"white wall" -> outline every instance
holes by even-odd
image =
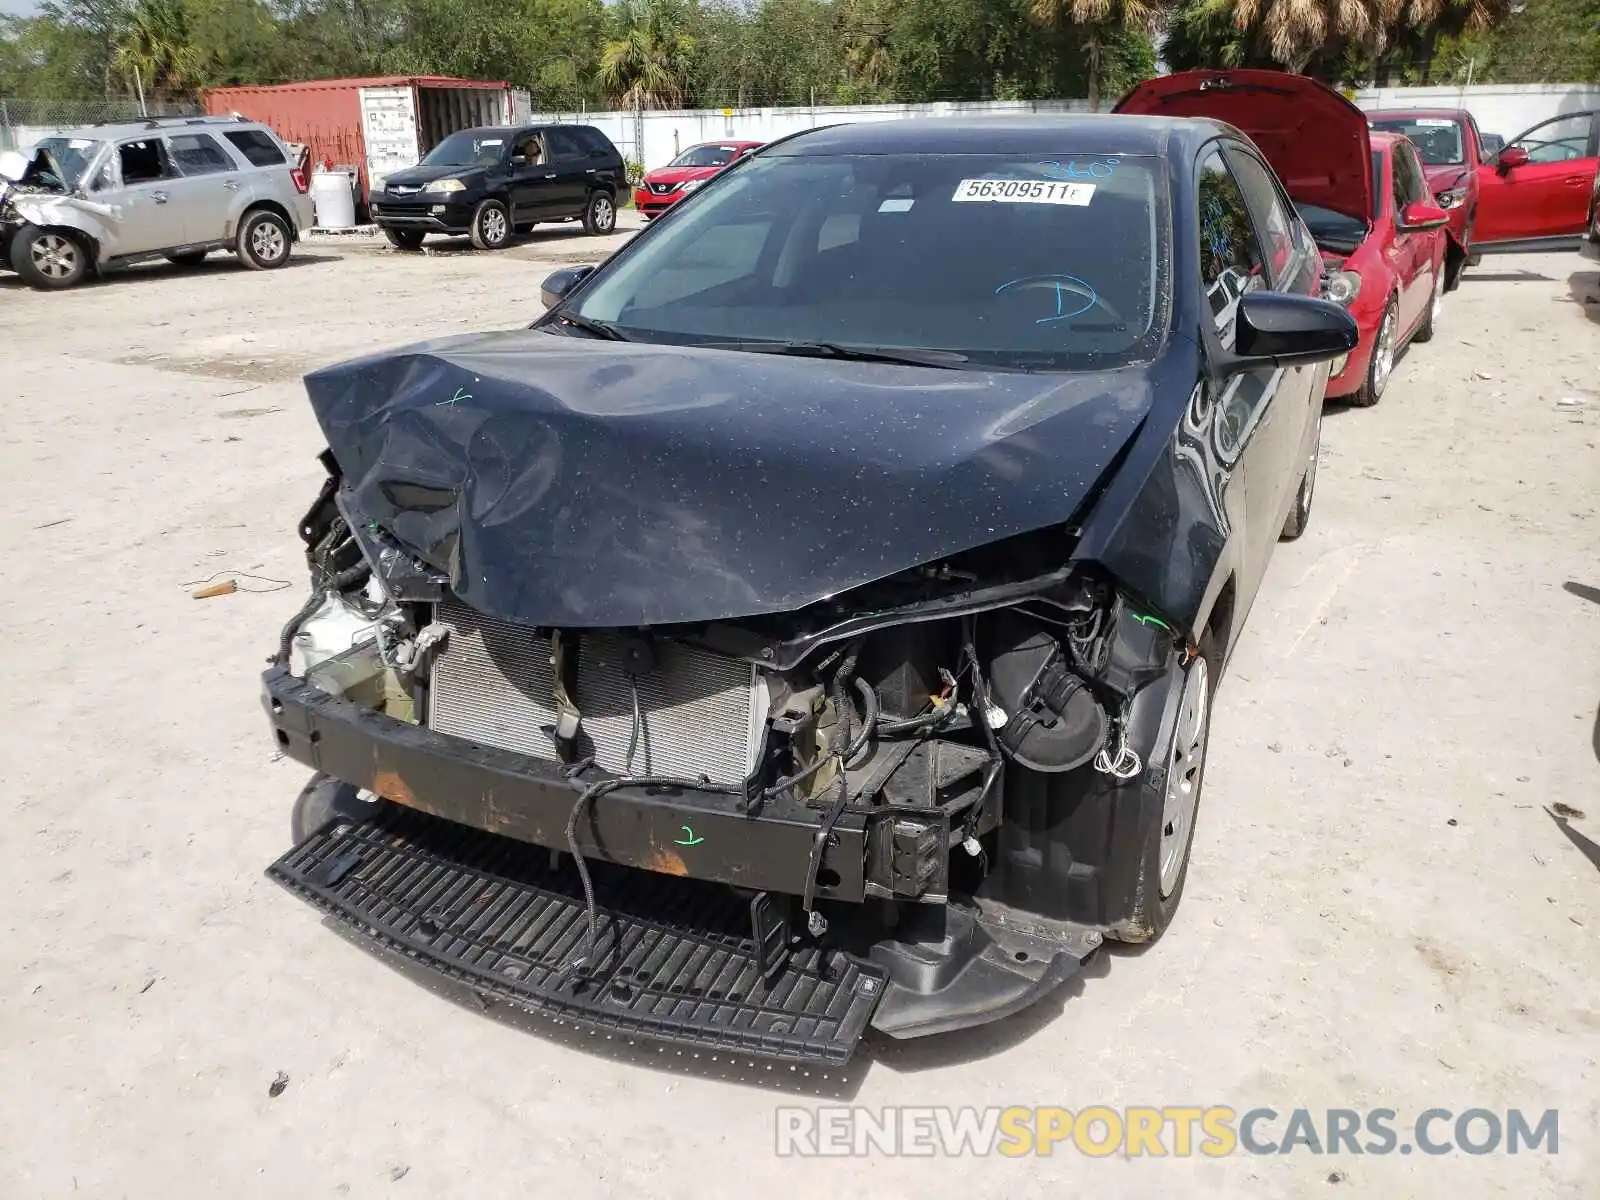
[[[1443,86],[1431,87],[1365,89],[1354,93],[1354,103],[1366,110],[1409,107],[1464,108],[1472,114],[1483,133],[1500,134],[1509,141],[1534,125],[1559,115],[1600,108],[1600,84],[1544,84],[1540,85],[1475,85],[1467,88]]]
[[[639,119],[633,112],[535,113],[533,121],[581,121],[602,128],[626,158],[642,161],[647,169],[665,164],[681,149],[699,142],[728,138],[768,141],[783,135],[824,124],[954,115],[995,115],[1089,111],[1085,100],[1026,102],[963,102],[911,105],[874,105],[645,112]],[[1568,112],[1600,107],[1600,84],[1550,85],[1476,85],[1470,88],[1450,87],[1365,89],[1352,93],[1355,103],[1364,109],[1407,107],[1465,108],[1473,114],[1484,133],[1498,133],[1510,139],[1540,121]],[[642,129],[642,149],[636,145]]]

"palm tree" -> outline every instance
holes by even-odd
[[[618,37],[606,43],[601,52],[597,81],[604,92],[634,109],[671,109],[685,106],[696,40],[688,33],[689,11],[680,0],[625,0],[617,6],[616,18]]]
[[[1239,30],[1252,32],[1275,61],[1290,71],[1303,72],[1316,55],[1351,44],[1381,50],[1385,40],[1385,30],[1398,19],[1404,0],[1233,0],[1234,23]]]
[[[1408,0],[1402,12],[1402,20],[1388,31],[1389,40],[1410,50],[1414,65],[1420,67],[1422,85],[1431,83],[1436,48],[1440,36],[1458,37],[1467,32],[1481,32],[1506,16],[1512,7],[1511,0]]]
[[[1151,33],[1157,26],[1161,13],[1160,0],[1025,0],[1025,10],[1032,23],[1049,30],[1058,30],[1068,23],[1083,29],[1085,58],[1088,70],[1087,99],[1091,110],[1098,110],[1104,74],[1105,37],[1120,27],[1132,32]]]
[[[116,45],[115,60],[129,76],[135,73],[153,99],[164,100],[193,95],[199,83],[205,56],[191,41],[187,17],[180,0],[138,0]]]

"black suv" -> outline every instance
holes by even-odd
[[[538,222],[581,218],[587,234],[610,234],[616,226],[616,196],[626,187],[623,160],[614,145],[599,129],[584,125],[544,125],[517,127],[481,127],[452,133],[432,148],[417,167],[395,173],[374,186],[370,206],[372,218],[397,248],[416,250],[428,233],[468,234],[477,249],[497,249],[506,245],[514,232],[524,232]]]

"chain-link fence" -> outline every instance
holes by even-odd
[[[57,131],[101,123],[139,120],[146,117],[196,115],[203,111],[200,106],[190,103],[141,102],[135,99],[56,100],[24,99],[0,97],[0,149],[25,149],[43,136]]]

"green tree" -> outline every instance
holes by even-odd
[[[192,98],[201,81],[201,74],[206,64],[204,53],[193,43],[187,13],[180,0],[138,0],[116,44],[116,62],[124,77],[141,85],[149,98],[160,100]]]
[[[614,35],[601,49],[597,80],[604,94],[631,108],[668,109],[683,107],[687,103],[697,42],[690,30],[695,10],[683,0],[623,0],[616,6]]]
[[[1069,24],[1077,27],[1081,34],[1082,50],[1087,68],[1087,98],[1091,109],[1098,109],[1105,77],[1107,44],[1118,30],[1147,35],[1154,31],[1160,16],[1159,0],[1025,0],[1027,14],[1034,23],[1044,29],[1057,30]]]

